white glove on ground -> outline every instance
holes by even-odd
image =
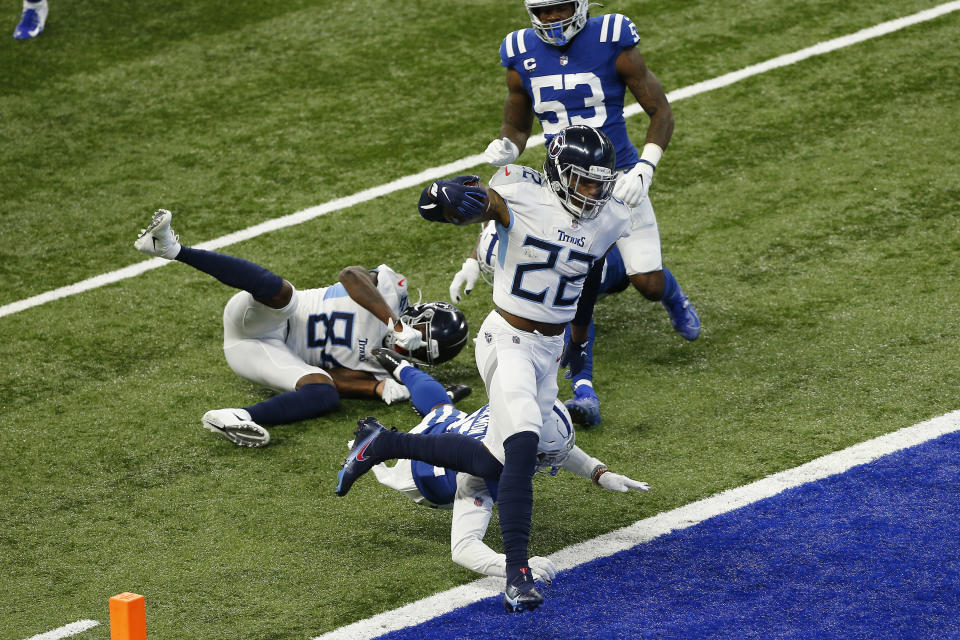
[[[520,153],[519,148],[508,138],[504,137],[495,140],[490,143],[483,154],[486,161],[495,166],[501,167],[515,161],[519,157]]]
[[[409,352],[423,346],[424,342],[420,331],[412,327],[401,322],[402,327],[401,331],[394,331],[394,345],[404,349]]]
[[[649,484],[645,482],[640,482],[633,480],[626,476],[610,472],[606,472],[599,476],[598,482],[600,486],[611,491],[626,492],[630,490],[645,491],[649,490]]]
[[[394,403],[406,400],[410,398],[409,390],[403,385],[390,378],[384,379],[384,386],[381,393],[381,397],[385,404],[390,405]]]
[[[476,258],[468,257],[462,265],[461,269],[456,273],[449,287],[449,293],[451,301],[455,303],[459,303],[461,299],[460,288],[465,285],[464,293],[469,294],[474,287],[479,277],[480,273],[479,263]]]
[[[625,174],[619,177],[614,188],[613,196],[629,206],[634,207],[640,204],[648,195],[654,172],[654,167],[644,162],[640,162]]]
[[[534,580],[539,580],[548,585],[552,583],[556,576],[558,570],[552,561],[545,557],[535,556],[528,558],[528,564],[534,575]]]

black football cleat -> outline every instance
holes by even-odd
[[[398,382],[402,382],[399,377],[399,372],[401,365],[405,362],[416,368],[416,365],[414,361],[393,350],[385,348],[380,348],[374,355],[379,364]]]
[[[463,384],[454,384],[446,387],[446,391],[447,395],[450,399],[451,403],[455,404],[461,400],[467,397],[472,393],[472,389],[470,386]]]
[[[534,610],[544,603],[544,598],[536,588],[531,572],[528,567],[519,577],[507,583],[503,597],[506,612],[510,613]]]
[[[355,432],[355,438],[353,447],[338,472],[338,483],[335,490],[338,496],[345,496],[354,482],[380,461],[366,454],[367,448],[381,433],[387,430],[375,417],[368,417],[358,420],[358,426]]]

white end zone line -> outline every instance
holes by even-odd
[[[596,559],[629,549],[673,531],[687,528],[708,519],[778,494],[785,490],[841,473],[889,454],[918,445],[946,434],[960,430],[960,409],[915,425],[869,440],[757,481],[637,522],[632,525],[558,551],[550,556],[560,570],[566,570]],[[312,640],[368,640],[386,633],[424,622],[453,610],[501,593],[504,579],[487,577],[326,633]]]
[[[426,183],[485,163],[482,154],[476,154],[375,187],[282,217],[266,221],[257,225],[194,246],[198,248],[214,250],[273,231],[305,222],[322,215],[343,209],[401,190]],[[890,33],[921,22],[928,21],[960,9],[960,0],[954,0],[914,14],[870,27],[849,35],[831,40],[705,81],[669,92],[667,98],[674,102],[729,85],[755,75]],[[165,259],[155,258],[21,300],[0,306],[0,318],[56,300],[139,275],[169,263]],[[639,104],[632,104],[624,109],[625,118],[641,112]],[[544,136],[540,134],[529,138],[527,147],[543,144]]]
[[[26,640],[58,640],[75,635],[94,627],[99,626],[99,622],[92,620],[81,620],[47,632],[32,636]]]

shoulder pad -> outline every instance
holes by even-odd
[[[608,14],[594,18],[601,22],[599,34],[599,41],[617,44],[625,48],[635,46],[639,43],[640,38],[635,25],[629,18],[621,14]]]
[[[542,173],[534,169],[524,165],[508,164],[497,171],[491,178],[489,182],[489,186],[494,187],[527,182],[535,184],[539,186],[543,184],[544,178]]]
[[[527,28],[509,33],[501,43],[500,52],[501,62],[502,66],[509,67],[513,66],[514,60],[519,55],[526,54],[527,51],[526,38],[533,29]]]

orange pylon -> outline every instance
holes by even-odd
[[[132,593],[126,592],[114,596],[109,599],[110,635],[111,640],[146,640],[145,600],[144,596]]]

